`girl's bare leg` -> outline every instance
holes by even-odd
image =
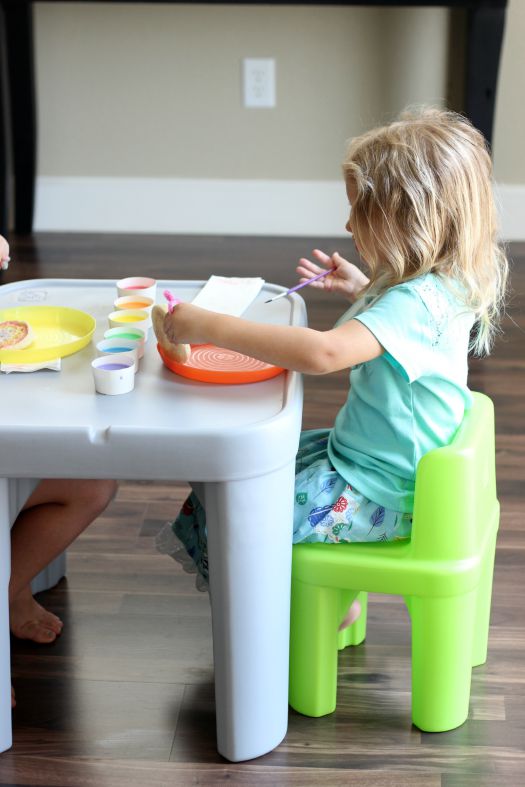
[[[356,600],[351,604],[338,628],[338,631],[342,631],[355,622],[359,617],[361,613],[361,606],[360,602]]]
[[[53,479],[40,482],[19,514],[11,530],[11,575],[9,587],[10,621],[11,630],[15,636],[41,643],[53,642],[62,629],[62,622],[58,617],[44,609],[33,597],[30,586],[31,580],[69,545],[106,507],[116,493],[117,483],[111,480],[81,480]],[[15,696],[12,688],[11,705],[16,706]]]
[[[11,630],[15,636],[40,642],[53,642],[63,627],[59,618],[46,610],[36,602],[31,593],[30,582],[38,573],[69,546],[72,542],[107,506],[116,492],[117,484],[111,480],[82,480],[50,479],[41,482],[27,501],[11,530],[11,557],[12,565],[9,592]]]

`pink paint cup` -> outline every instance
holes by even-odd
[[[156,295],[156,289],[157,283],[155,279],[148,277],[136,276],[138,277],[128,277],[117,281],[117,287],[119,297],[125,296],[134,295],[149,297],[155,301]]]

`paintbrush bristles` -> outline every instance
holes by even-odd
[[[269,303],[274,301],[280,298],[284,297],[289,294],[287,290],[286,292],[281,293],[278,295],[270,299],[265,301],[265,303]]]

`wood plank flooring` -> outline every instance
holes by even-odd
[[[0,785],[44,785],[48,787],[154,787],[166,785],[265,785],[395,787],[521,787],[525,782],[525,522],[524,336],[525,244],[514,244],[510,250],[513,259],[512,292],[503,333],[491,358],[471,361],[470,386],[491,395],[496,405],[498,486],[502,506],[501,533],[498,541],[488,662],[474,671],[469,719],[461,728],[446,733],[424,734],[410,724],[410,629],[404,605],[395,596],[372,597],[367,642],[340,654],[338,708],[332,716],[313,720],[290,711],[288,736],[276,750],[254,761],[232,765],[216,753],[210,616],[207,596],[194,590],[194,578],[154,549],[154,534],[177,510],[187,490],[186,484],[123,483],[113,504],[70,549],[67,580],[43,595],[42,602],[65,619],[64,635],[51,647],[13,640],[12,666],[18,702],[14,715],[14,748],[0,756]],[[225,275],[263,275],[267,280],[292,285],[296,260],[316,245],[350,255],[348,242],[311,239],[79,235],[40,235],[12,240],[12,266],[0,280],[57,277],[117,277],[137,273],[160,277],[203,279],[216,272]],[[306,380],[304,428],[330,425],[345,397],[347,373]],[[311,289],[305,293],[312,327],[329,327],[343,309],[339,302]]]

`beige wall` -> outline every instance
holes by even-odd
[[[500,183],[525,184],[525,162],[524,147],[525,125],[525,49],[524,45],[525,31],[525,2],[521,0],[509,0],[505,35],[501,60],[494,132],[494,166],[496,178]]]
[[[391,118],[409,103],[451,103],[461,109],[462,45],[457,13],[443,8],[336,7],[321,3],[311,6],[252,6],[136,3],[58,3],[34,2],[39,136],[36,227],[43,230],[178,232],[257,234],[334,235],[344,231],[346,206],[341,196],[340,163],[347,138]],[[525,239],[525,160],[523,154],[525,51],[525,0],[510,0],[500,75],[493,148],[504,239]],[[277,69],[277,108],[247,110],[241,106],[241,62],[243,57],[275,57]]]
[[[446,85],[446,51],[448,12],[443,8],[397,9],[317,6],[299,7],[126,4],[35,3],[35,22],[39,135],[38,164],[40,176],[81,176],[295,180],[333,180],[338,178],[345,139],[396,114],[406,103],[443,102]],[[241,105],[241,59],[247,56],[274,56],[277,66],[277,107],[273,110],[244,109]]]

